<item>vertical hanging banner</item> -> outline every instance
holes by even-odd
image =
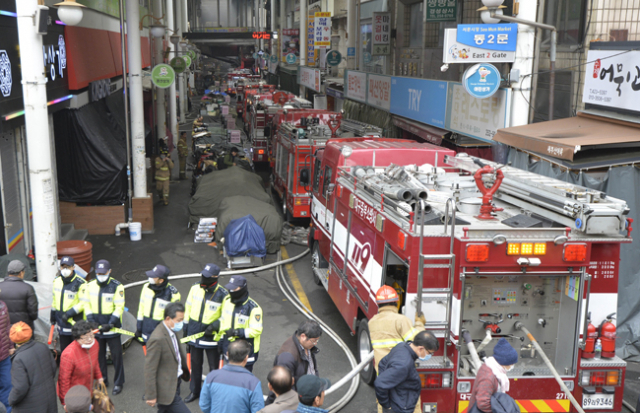
[[[315,33],[314,38],[314,49],[328,49],[331,45],[331,12],[315,12],[315,25],[314,29]]]
[[[372,46],[372,55],[389,55],[390,53],[391,18],[391,12],[373,12],[373,23]]]
[[[300,36],[300,29],[283,29],[279,40],[281,44],[280,49],[280,59],[283,63],[287,61],[286,60],[288,54],[293,54],[294,57],[300,53],[304,53],[304,50],[301,50],[300,46],[303,46],[303,42],[300,40],[304,39],[304,36]]]
[[[314,38],[315,40],[314,33],[314,26],[315,26],[314,22],[315,16],[313,15],[308,15],[307,44],[306,48],[307,54],[307,66],[315,66],[315,55]]]

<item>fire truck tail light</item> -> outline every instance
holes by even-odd
[[[259,149],[258,152],[259,155],[262,155],[266,152],[262,149]]]
[[[589,386],[590,382],[590,373],[586,371],[582,373],[581,381],[581,385],[584,386]]]
[[[582,386],[598,387],[607,386],[618,386],[620,383],[620,370],[611,370],[609,371],[583,371],[580,382]]]
[[[536,255],[545,255],[546,253],[546,243],[535,243],[534,246],[533,254]]]
[[[587,244],[565,244],[563,253],[563,257],[564,261],[585,261],[587,252]]]
[[[398,231],[398,236],[397,245],[401,250],[405,250],[406,248],[407,236],[404,232],[400,231]]]
[[[451,373],[447,372],[443,373],[421,373],[420,375],[422,388],[428,388],[432,389],[441,388],[451,388]]]
[[[489,244],[468,244],[466,248],[466,260],[469,262],[485,262],[489,260]]]
[[[533,253],[533,243],[522,243],[520,247],[521,256],[522,255],[532,255]]]
[[[296,206],[307,205],[311,202],[310,201],[308,198],[295,198],[295,202],[294,202]]]
[[[611,371],[607,372],[606,379],[606,385],[609,386],[615,386],[619,384],[620,375],[619,371],[615,370],[616,371]]]
[[[520,253],[520,244],[518,243],[509,243],[507,249],[507,255],[519,255]]]

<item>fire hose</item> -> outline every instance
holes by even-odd
[[[532,334],[529,331],[522,323],[518,321],[515,325],[516,330],[522,330],[527,336],[531,342],[537,350],[541,356],[546,365],[548,366],[559,385],[568,398],[579,413],[585,413],[580,404],[576,400],[560,376],[547,356]]]
[[[315,315],[308,310],[300,301],[286,281],[282,272],[281,266],[299,260],[309,252],[308,248],[300,254],[294,257],[284,260],[280,260],[280,253],[278,253],[278,261],[262,266],[240,270],[228,271],[221,271],[219,276],[237,275],[255,273],[271,269],[276,268],[276,278],[279,286],[283,293],[287,298],[304,316],[317,322],[330,338],[334,340],[347,356],[353,369],[324,393],[328,395],[341,387],[351,380],[351,385],[346,394],[327,410],[333,413],[338,411],[348,404],[351,399],[355,396],[359,383],[358,373],[370,363],[373,358],[373,350],[358,365],[355,358],[345,343],[331,328]],[[182,279],[200,277],[200,273],[193,273],[191,274],[177,275],[168,277],[169,280]],[[126,289],[142,285],[148,281],[139,281],[124,285],[125,290]],[[143,345],[143,349],[146,355],[146,347]]]

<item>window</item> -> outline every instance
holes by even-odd
[[[314,193],[318,191],[320,179],[321,171],[321,160],[316,158],[315,163],[314,169],[313,184],[313,191]]]
[[[328,166],[325,166],[324,174],[323,187],[322,192],[325,198],[328,199],[329,197],[328,191],[329,185],[331,182],[332,168]]]
[[[422,12],[423,2],[418,2],[420,3],[415,3],[410,6],[410,35],[409,48],[421,48],[423,39],[423,10]]]
[[[557,38],[558,45],[575,46],[582,44],[584,33],[585,11],[586,9],[585,0],[546,0],[545,13],[545,23],[556,27],[558,31]],[[550,38],[550,31],[545,31],[544,36],[547,44]]]

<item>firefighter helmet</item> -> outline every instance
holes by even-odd
[[[399,301],[398,295],[396,291],[393,287],[387,285],[383,285],[376,293],[376,300],[377,304],[393,303]]]

